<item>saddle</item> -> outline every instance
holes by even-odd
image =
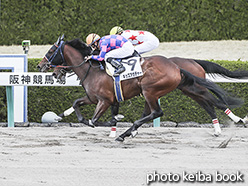
[[[142,72],[141,64],[143,63],[143,59],[137,51],[135,51],[131,56],[124,58],[122,58],[121,62],[124,66],[126,70],[118,76],[114,77],[113,75],[116,69],[110,64],[105,62],[105,70],[107,74],[113,78],[114,82],[115,95],[118,102],[124,101],[124,96],[123,98],[122,92],[121,81],[139,77],[143,75],[143,70]],[[100,52],[96,50],[95,49],[94,54],[98,54]]]

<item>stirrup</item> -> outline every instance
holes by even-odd
[[[114,77],[118,76],[125,71],[125,67],[123,66],[118,69],[117,70],[113,75]]]

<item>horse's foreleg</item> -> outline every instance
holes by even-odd
[[[145,103],[144,110],[142,114],[142,117],[140,118],[142,118],[149,115],[150,113],[151,115],[151,111],[148,104],[147,103],[146,101]]]
[[[137,129],[145,123],[158,117],[161,117],[163,114],[162,110],[159,105],[158,102],[158,100],[156,100],[156,101],[152,103],[147,102],[147,105],[144,105],[148,107],[147,110],[148,111],[152,110],[149,115],[146,116],[134,122],[134,124],[126,131],[117,138],[116,141],[124,141],[125,137],[128,137],[132,135],[133,137],[136,136],[137,132]],[[148,109],[148,108],[152,108],[153,109]]]
[[[120,102],[116,102],[113,106],[112,104],[111,110],[112,116],[112,122],[113,120],[112,124],[116,124],[117,122],[118,121],[119,121],[124,118],[124,116],[120,114],[118,114],[119,112],[119,106],[120,108],[119,103]]]
[[[96,123],[98,120],[109,107],[110,105],[108,102],[100,100],[97,104],[94,114],[91,120],[90,119],[91,124],[95,125],[93,124]]]
[[[75,111],[73,107],[74,106],[71,107],[63,112],[64,113],[59,114],[59,117],[63,118],[64,117],[68,116],[74,112]]]
[[[87,96],[82,97],[84,98],[80,98],[74,101],[73,106],[65,111],[58,116],[62,117],[60,116],[64,117],[69,115],[75,111],[77,117],[79,122],[82,123],[83,123],[92,127],[94,127],[94,126],[90,124],[90,122],[83,118],[83,117],[80,111],[80,106],[86,105],[88,104],[92,104],[92,103],[88,98]]]
[[[119,104],[117,101],[115,104],[111,106],[111,113],[112,119],[109,121],[103,123],[100,125],[107,126],[116,126],[117,122],[124,118],[124,116],[120,114],[118,114],[119,112]]]

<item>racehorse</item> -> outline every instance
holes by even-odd
[[[215,74],[227,78],[248,79],[248,71],[230,71],[227,69],[215,63],[208,61],[204,60],[188,59],[176,57],[171,57],[173,58],[168,58],[168,60],[176,64],[181,68],[188,71],[197,77],[206,78],[206,73],[210,74],[213,77],[215,77]],[[247,123],[247,121],[246,117],[243,119],[233,114],[231,110],[225,106],[221,105],[223,106],[218,108],[222,110],[236,123],[241,122],[245,124]],[[190,97],[197,102],[202,106],[205,103],[201,103],[201,100],[199,100],[195,97],[191,97],[189,93],[188,94],[188,89],[182,89],[182,92],[186,95]]]
[[[171,57],[173,58],[168,58],[168,60],[176,64],[181,68],[188,71],[194,75],[198,77],[205,78],[206,72],[215,77],[214,73],[224,77],[231,78],[238,78],[236,79],[248,78],[248,71],[230,71],[227,69],[215,63],[209,61],[203,60],[190,59],[175,57]],[[115,126],[117,122],[119,119],[119,103],[117,102],[111,107],[112,119],[108,122],[100,123],[97,125],[111,126]],[[236,123],[240,122],[245,124],[247,119],[243,119],[235,115],[234,114],[227,106],[223,105],[220,109],[224,111],[225,115],[226,114]],[[54,71],[54,76],[58,78],[58,79],[62,77],[65,78],[65,75],[66,71],[62,68],[55,68]],[[145,103],[145,108],[143,116],[149,113],[149,108]],[[182,92],[186,95],[190,97],[190,96],[189,92],[188,94],[188,89],[182,89]],[[191,98],[197,102],[201,105],[202,105],[201,100],[195,99],[197,98],[193,96]],[[62,112],[59,116],[63,118],[66,115]],[[93,51],[97,54],[98,54],[98,51]],[[215,115],[214,116],[213,114],[212,119],[214,119]],[[208,113],[209,111],[205,109]]]
[[[214,77],[215,77],[215,73],[226,78],[235,78],[239,79],[248,78],[248,71],[230,71],[227,69],[215,63],[209,61],[203,60],[189,59],[185,58],[173,57],[172,58],[168,58],[168,60],[176,64],[181,68],[188,71],[189,72],[198,77],[205,78],[206,78],[206,73],[208,73]],[[246,116],[244,119],[237,116],[226,106],[222,104],[222,108],[218,108],[222,110],[223,110],[225,114],[226,114],[236,123],[240,122],[246,124],[247,122]],[[117,104],[111,108],[112,114],[112,119],[109,123],[110,125],[114,125],[118,122],[117,121],[114,116],[118,115],[119,107],[119,103],[115,103]],[[191,97],[188,89],[182,89],[181,91],[186,95],[190,97],[197,102],[202,106],[203,105],[202,100],[198,100],[195,96]],[[145,103],[145,107],[144,114],[146,114],[150,113],[149,108]],[[203,108],[209,113],[208,109],[204,107]],[[215,115],[214,116],[213,114],[212,119],[214,119]]]
[[[149,107],[149,113],[144,112],[143,117],[133,123],[133,125],[116,139],[118,141],[124,141],[125,137],[132,136],[134,137],[137,133],[137,129],[144,123],[163,115],[163,112],[158,103],[158,99],[163,96],[176,89],[184,90],[188,90],[188,95],[199,101],[212,118],[217,118],[213,107],[221,108],[226,105],[238,105],[240,104],[239,100],[234,99],[226,94],[225,91],[212,82],[206,80],[195,76],[185,70],[179,68],[176,64],[171,62],[166,58],[162,56],[153,56],[143,58],[141,65],[144,74],[140,77],[128,80],[122,82],[123,92],[123,97],[127,100],[142,93],[146,102],[146,106]],[[116,101],[114,90],[113,79],[103,71],[98,68],[91,68],[98,64],[98,62],[91,60],[87,61],[84,57],[91,55],[91,48],[78,39],[65,42],[60,36],[57,41],[50,49],[40,63],[39,62],[38,68],[43,72],[47,71],[51,65],[68,69],[72,69],[80,79],[80,83],[85,89],[87,96],[76,100],[73,104],[73,108],[78,118],[79,122],[83,122],[87,125],[94,127],[94,124],[102,115],[106,111],[110,105],[115,105]],[[95,104],[97,105],[92,119],[88,121],[84,119],[80,112],[79,107],[87,104]],[[215,124],[215,134],[218,136],[221,132],[220,126]],[[209,91],[216,95],[216,97],[212,95]]]

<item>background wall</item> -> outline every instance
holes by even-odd
[[[65,33],[67,40],[78,37],[84,39],[90,32],[95,32],[101,35],[107,35],[113,26],[119,25],[126,29],[136,29],[147,30],[153,33],[159,38],[161,42],[168,41],[216,40],[231,39],[239,40],[242,39],[248,39],[248,0],[230,0],[226,1],[220,0],[125,0],[62,0],[39,0],[35,1],[29,0],[5,0],[1,1],[0,24],[0,30],[1,34],[0,41],[0,45],[5,45],[20,44],[22,40],[27,38],[31,40],[33,44],[51,44],[58,35]]]

